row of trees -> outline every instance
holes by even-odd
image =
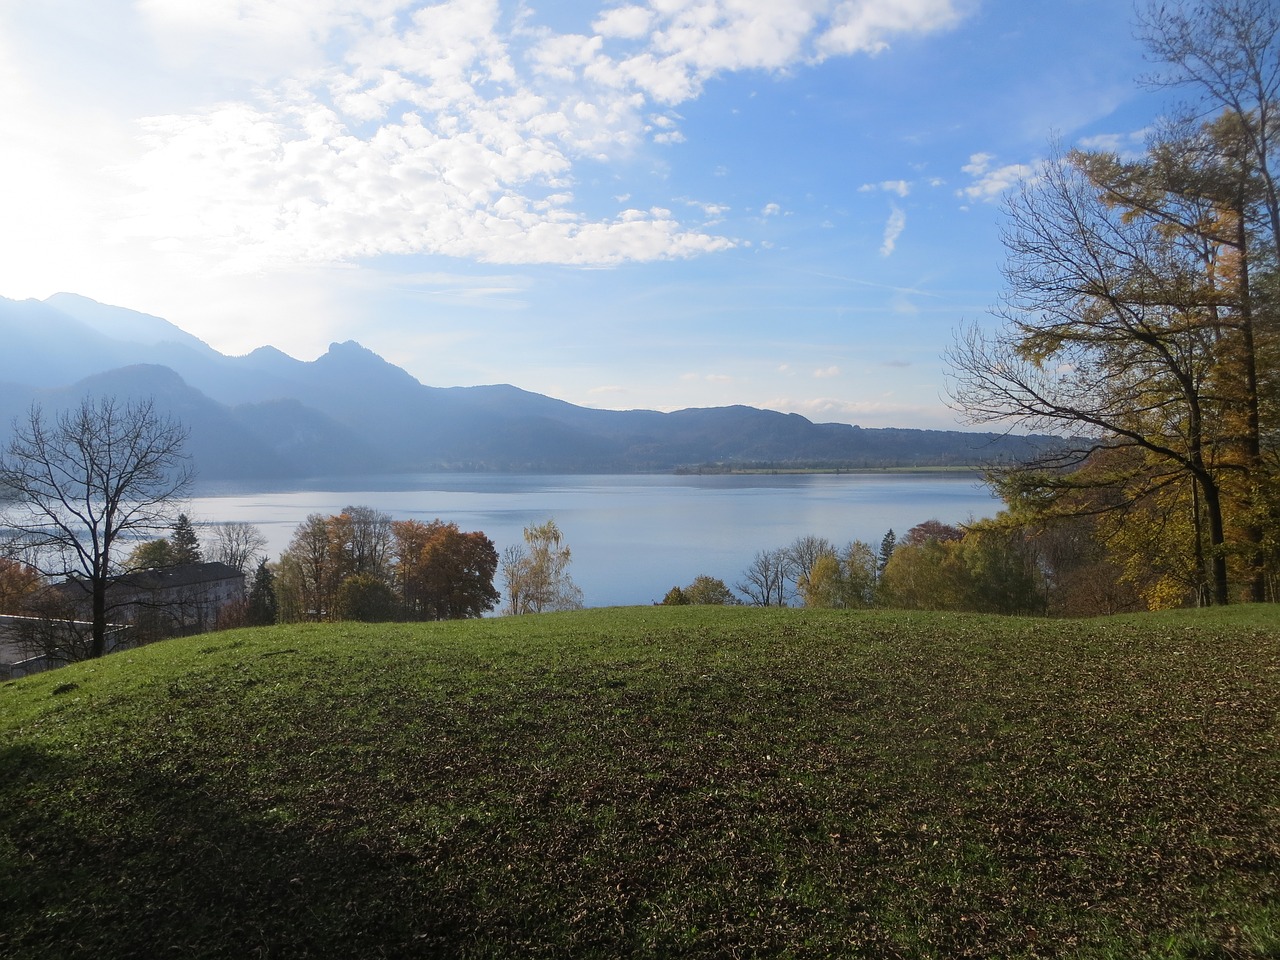
[[[963,611],[1020,615],[1089,616],[1158,607],[1161,577],[1149,564],[1120,567],[1107,555],[1094,524],[1098,518],[1086,518],[1037,530],[1018,524],[1007,511],[993,519],[977,521],[962,528],[930,519],[911,528],[900,540],[891,529],[876,547],[858,539],[839,547],[822,536],[802,536],[786,547],[758,552],[731,589],[715,577],[699,576],[688,586],[671,588],[663,604],[736,604],[844,609],[882,608]]]
[[[891,529],[876,547],[858,539],[839,547],[821,536],[802,536],[786,547],[758,552],[735,586],[739,596],[732,595],[720,583],[719,599],[688,599],[689,591],[677,587],[663,603],[696,602],[710,603],[739,602],[759,606],[801,605],[812,608],[865,609],[875,607],[953,610],[1031,615],[1049,612],[1051,590],[1042,557],[1027,537],[989,520],[963,529],[931,519],[910,529],[900,541]]]

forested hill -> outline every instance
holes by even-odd
[[[124,397],[151,396],[191,429],[189,448],[204,479],[285,479],[328,475],[461,470],[596,472],[661,471],[710,465],[878,467],[972,465],[1021,456],[1045,440],[950,431],[861,428],[844,424],[817,424],[801,416],[741,406],[675,411],[604,411],[580,407],[507,385],[431,388],[354,341],[336,343],[317,360],[304,363],[267,346],[241,357],[228,357],[162,319],[65,293],[44,301],[0,299],[0,336],[8,347],[0,355],[0,435],[37,400],[48,409],[75,402],[88,391]]]

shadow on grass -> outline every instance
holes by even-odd
[[[302,957],[454,956],[459,919],[466,916],[466,903],[432,903],[411,878],[412,866],[361,846],[357,840],[274,822],[270,808],[250,817],[214,800],[201,784],[151,770],[97,771],[87,778],[80,764],[25,745],[0,752],[0,782],[13,803],[0,812],[4,840],[0,844],[0,955],[7,957]],[[40,796],[71,789],[83,792],[74,818],[56,814],[60,804],[40,802]]]

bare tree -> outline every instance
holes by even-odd
[[[330,537],[341,560],[343,575],[368,574],[389,581],[393,548],[392,520],[389,514],[369,506],[346,506],[342,512],[330,519]]]
[[[734,586],[744,596],[749,604],[759,606],[785,606],[787,585],[792,565],[787,548],[759,552],[742,575],[742,579]]]
[[[134,538],[171,527],[179,500],[193,477],[182,449],[188,432],[176,421],[158,414],[152,400],[123,402],[110,397],[84,399],[76,408],[55,414],[51,422],[38,405],[33,405],[25,418],[14,422],[12,439],[0,464],[0,484],[13,499],[0,515],[0,522],[10,530],[9,552],[22,556],[46,577],[65,578],[81,586],[90,608],[91,638],[87,654],[93,658],[105,653],[109,607],[109,589],[121,571],[116,548]]]
[[[207,545],[206,554],[210,560],[225,563],[239,570],[247,576],[257,567],[267,545],[267,539],[257,526],[243,521],[230,521],[214,524],[212,537]]]

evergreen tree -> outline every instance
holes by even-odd
[[[896,546],[896,535],[891,527],[882,539],[877,559],[877,577],[882,576]]]
[[[175,522],[169,539],[172,550],[171,561],[174,565],[202,562],[202,557],[199,539],[191,521],[185,513],[180,513]]]
[[[277,619],[277,599],[274,585],[275,577],[265,558],[258,565],[248,599],[247,623],[251,626],[263,626],[275,624]]]

